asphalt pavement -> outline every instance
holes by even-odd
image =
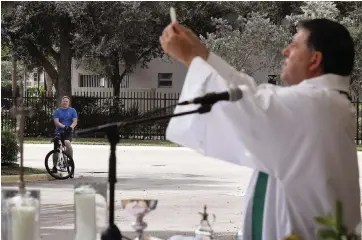
[[[160,200],[156,210],[150,213],[145,219],[148,224],[147,231],[153,236],[165,239],[178,234],[192,235],[200,220],[199,212],[203,210],[203,205],[207,204],[209,213],[213,213],[217,216],[213,226],[220,240],[232,239],[241,224],[244,197],[251,173],[249,169],[221,161],[205,157],[189,149],[173,147],[144,147],[118,146],[117,151],[117,168],[116,203],[115,220],[117,225],[125,236],[133,237],[132,219],[120,206],[121,199],[134,198],[143,198]],[[109,146],[74,145],[74,157],[76,170],[74,179],[28,183],[28,189],[41,189],[41,240],[55,240],[74,239],[74,185],[81,182],[107,182],[107,177],[109,153]],[[52,149],[52,144],[26,144],[24,149],[25,157],[25,166],[44,168],[44,158],[47,152]],[[3,189],[17,187],[17,184],[2,184]],[[105,214],[100,215],[101,222],[106,223]],[[360,151],[358,156],[362,161],[362,155]]]
[[[115,220],[117,225],[126,236],[132,236],[133,230],[131,226],[132,218],[120,208],[120,199],[133,198],[144,198],[159,199],[157,209],[149,214],[145,219],[148,224],[147,231],[154,236],[165,239],[176,234],[183,234],[192,235],[200,220],[198,212],[202,211],[205,203],[208,207],[208,211],[217,215],[213,226],[220,239],[232,239],[241,223],[244,197],[251,173],[249,169],[221,161],[205,157],[189,149],[174,147],[142,147],[118,146],[117,151],[117,170],[116,205]],[[43,240],[74,239],[74,184],[81,182],[107,182],[107,177],[109,153],[109,146],[74,145],[74,157],[76,170],[74,179],[28,183],[28,189],[41,189],[41,236]],[[52,149],[52,144],[26,144],[24,149],[25,157],[25,165],[31,167],[44,167],[44,158],[47,152]],[[2,188],[16,187],[16,184],[3,184]]]

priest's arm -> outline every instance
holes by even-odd
[[[288,141],[285,137],[285,133],[293,128],[291,121],[293,100],[294,96],[281,88],[267,84],[257,85],[251,77],[237,71],[220,58],[211,52],[207,61],[199,57],[193,59],[187,74],[179,101],[189,100],[203,95],[210,92],[221,92],[230,88],[239,87],[243,93],[243,98],[235,102],[219,102],[214,105],[209,113],[188,115],[171,119],[166,134],[167,139],[189,148],[201,151],[204,155],[260,170],[278,176],[286,167],[281,141],[285,141],[285,147]],[[176,106],[175,113],[197,109],[199,105]]]

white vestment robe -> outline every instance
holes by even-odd
[[[354,140],[356,129],[355,110],[349,99],[338,91],[349,92],[349,78],[330,74],[306,80],[297,85],[284,87],[267,84],[256,85],[255,81],[249,76],[238,72],[215,54],[211,53],[207,62],[198,56],[192,61],[187,74],[179,101],[189,100],[211,92],[225,91],[233,87],[239,87],[243,92],[243,98],[235,102],[217,102],[209,113],[188,115],[171,119],[166,134],[168,140],[200,152],[204,155],[254,169],[246,197],[247,203],[244,211],[243,240],[281,240],[293,232],[308,240],[316,239],[315,232],[317,227],[321,227],[313,220],[317,216],[326,216],[330,213],[334,214],[336,200],[343,202],[344,222],[350,231],[353,231],[360,221],[360,197],[359,176],[356,146]],[[197,109],[199,105],[176,106],[175,113]]]

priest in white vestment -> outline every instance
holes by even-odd
[[[177,23],[173,23],[166,27],[160,39],[161,44],[166,53],[182,62],[189,68],[179,101],[190,100],[210,92],[219,92],[238,87],[243,91],[243,98],[235,102],[217,102],[209,113],[183,116],[171,120],[166,133],[169,140],[200,152],[208,156],[254,169],[247,195],[247,203],[244,213],[243,240],[280,240],[294,232],[306,240],[316,239],[315,230],[320,227],[313,219],[317,216],[325,216],[334,212],[336,200],[342,201],[344,213],[343,221],[351,233],[360,221],[360,198],[359,175],[355,139],[356,127],[355,111],[348,94],[355,53],[353,42],[348,31],[340,24],[322,18],[301,22],[292,43],[283,50],[285,61],[281,71],[281,79],[290,86],[283,87],[267,84],[257,85],[250,76],[238,72],[223,60],[206,48],[192,31]],[[177,106],[175,113],[196,109],[199,105]]]

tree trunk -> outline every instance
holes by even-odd
[[[57,63],[58,71],[58,81],[56,81],[56,91],[57,102],[60,103],[61,98],[64,96],[71,96],[72,92],[71,83],[71,68],[72,58],[71,39],[69,26],[70,24],[68,19],[64,19],[64,24],[60,31],[60,35],[59,62]]]
[[[120,86],[123,80],[127,74],[128,72],[128,67],[126,67],[124,71],[120,75],[119,73],[111,76],[111,81],[113,85],[113,96],[120,96]],[[119,72],[119,67],[118,70]],[[115,84],[116,82],[116,86]]]
[[[37,78],[37,89],[39,96],[40,94],[40,78],[41,70],[39,66],[37,69],[38,80]]]
[[[120,84],[122,79],[120,73],[119,62],[119,57],[117,52],[113,52],[112,56],[110,60],[110,65],[111,67],[110,72],[111,76],[110,77],[113,87],[113,97],[120,97]]]
[[[49,74],[45,71],[45,77],[46,89],[46,93],[47,97],[51,97],[52,95],[53,80],[52,79]]]
[[[59,77],[57,82],[56,83],[56,93],[57,101],[60,102],[60,99],[64,96],[71,96],[72,92],[71,85],[71,55],[65,56],[64,55],[66,54],[61,54],[59,65],[58,67],[59,71]]]
[[[120,97],[120,86],[121,78],[120,74],[116,75],[112,75],[111,78],[110,77],[113,87],[113,97]]]
[[[14,52],[12,55],[12,97],[15,98],[17,93],[17,63],[16,58]]]
[[[119,59],[118,54],[117,52],[113,52],[111,56],[108,60],[110,64],[108,66],[107,72],[109,76],[107,77],[111,80],[113,87],[113,103],[111,109],[111,120],[113,116],[117,116],[119,114],[120,106],[120,85],[121,77],[119,71]]]
[[[125,66],[125,70],[120,75],[120,70],[119,65],[120,61],[119,56],[117,52],[113,52],[110,57],[100,57],[100,61],[103,67],[106,74],[107,79],[110,79],[113,86],[113,97],[119,97],[120,95],[120,85],[125,76],[127,75],[130,69],[130,66],[128,65]]]

